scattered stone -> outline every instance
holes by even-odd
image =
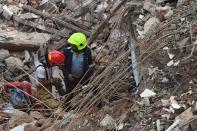
[[[132,127],[128,129],[130,130],[128,131],[141,131],[141,129],[137,127]]]
[[[190,37],[187,37],[185,38],[181,41],[177,42],[178,47],[180,48],[181,52],[183,52],[183,48],[184,49],[186,45],[190,44]]]
[[[8,50],[0,49],[0,61],[2,61],[6,59],[6,58],[10,56],[10,54]]]
[[[11,131],[24,131],[24,128],[25,124],[21,125],[20,125],[10,130]]]
[[[107,129],[111,129],[115,127],[115,121],[110,115],[106,114],[106,115],[102,121],[100,123],[101,126],[106,128]]]
[[[160,23],[159,19],[155,17],[151,17],[153,18],[149,18],[147,22],[144,24],[144,32],[145,34],[155,30],[159,25]]]
[[[15,5],[11,5],[7,6],[5,5],[3,6],[4,12],[3,10],[3,15],[5,18],[9,18],[7,19],[10,20],[13,14],[18,14],[20,10],[21,12],[22,10],[23,9]],[[5,15],[6,16],[4,16],[4,15]]]
[[[169,51],[168,54],[168,55],[170,59],[174,58],[175,55],[170,53]]]
[[[7,20],[11,20],[11,18],[13,14],[14,13],[10,11],[6,5],[4,5],[3,8],[3,15]]]
[[[83,126],[87,125],[89,121],[86,119],[83,124]]]
[[[26,19],[38,19],[40,17],[32,13],[24,13],[26,14],[21,14],[20,17]]]
[[[154,15],[155,11],[155,5],[149,0],[145,0],[143,8],[144,9],[149,12],[153,15]]]
[[[180,120],[180,124],[179,122],[180,126],[183,126],[185,124],[193,117],[192,108],[191,107],[189,108],[182,113],[174,119],[179,120]],[[187,126],[184,126],[182,130],[186,130],[188,128],[188,124]]]
[[[168,62],[167,65],[169,67],[173,65],[174,64],[174,60],[172,60]]]
[[[38,131],[37,127],[33,124],[26,124],[24,127],[24,131]]]
[[[180,109],[181,107],[175,99],[175,97],[173,96],[170,97],[171,106],[175,109]]]
[[[40,126],[41,126],[45,123],[46,119],[40,119],[37,121],[37,125]]]
[[[156,0],[156,3],[159,4],[163,3],[164,2],[168,0]]]
[[[43,115],[39,112],[37,111],[31,111],[30,114],[31,117],[37,120],[44,119]]]
[[[147,97],[151,97],[156,95],[156,93],[148,89],[145,89],[140,95],[140,97],[144,97],[143,98]]]
[[[173,10],[169,10],[164,16],[167,20],[168,19],[174,14]]]
[[[38,131],[36,126],[34,124],[30,124],[24,123],[20,125],[19,125],[16,127],[10,130],[11,131]]]
[[[124,128],[124,124],[122,123],[118,125],[117,130],[120,131]]]
[[[11,118],[8,123],[9,127],[12,128],[13,128],[21,124],[26,123],[30,123],[34,121],[35,120],[26,113],[21,111],[15,110],[14,110],[11,116]]]
[[[13,71],[17,70],[18,68],[20,71],[20,67],[23,67],[24,65],[21,59],[20,59],[16,57],[10,57],[6,59],[5,60],[8,70],[9,69]]]
[[[190,123],[188,128],[187,131],[196,131],[197,129],[197,119],[195,120],[194,120],[191,122]],[[197,116],[192,116],[195,117]]]
[[[150,103],[149,98],[146,97],[139,103],[143,106],[150,106]]]

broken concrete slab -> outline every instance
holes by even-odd
[[[7,20],[11,20],[13,14],[17,14],[18,12],[22,10],[22,9],[18,7],[15,5],[8,5],[10,6],[5,5],[2,7],[0,5],[0,9],[1,8],[3,8],[3,15]],[[2,9],[1,9],[1,10],[2,10]]]
[[[175,97],[173,96],[170,97],[171,106],[175,109],[180,109],[181,107],[175,99]]]
[[[191,107],[189,108],[182,113],[174,119],[179,120],[180,120],[180,126],[182,126],[188,122],[193,116],[192,108]],[[184,126],[182,129],[182,131],[186,131],[186,130],[188,127],[189,126]]]
[[[29,115],[33,118],[37,120],[42,119],[44,119],[44,117],[40,112],[36,111],[31,111]]]
[[[106,115],[102,121],[100,123],[101,126],[107,129],[113,129],[115,126],[115,121],[110,115],[106,114]]]
[[[24,64],[21,59],[20,59],[16,57],[11,57],[13,56],[10,57],[6,59],[5,58],[5,62],[7,66],[7,68],[13,71],[18,70],[19,68],[19,71],[21,66],[21,69],[24,65]]]
[[[23,14],[20,15],[21,18],[28,19],[38,19],[39,17],[39,16],[32,13],[28,13],[30,12]]]
[[[181,52],[183,52],[183,48],[185,48],[185,46],[191,43],[190,38],[191,37],[187,37],[182,40],[178,42],[177,43],[178,47],[180,48]]]
[[[8,123],[10,129],[11,128],[12,129],[13,128],[24,123],[30,123],[34,121],[35,120],[26,113],[18,110],[14,110],[12,116],[11,114],[11,118]]]
[[[197,118],[196,120],[195,118],[197,117],[197,116],[193,116],[192,120],[194,118],[195,120],[194,120],[190,123],[188,128],[187,131],[196,131],[197,129]]]
[[[152,17],[147,20],[149,21],[146,21],[145,25],[144,23],[144,32],[145,34],[155,30],[159,25],[160,23],[159,19],[155,17]]]
[[[4,39],[3,38],[0,42],[0,48],[9,49],[7,50],[16,51],[31,50],[36,51],[41,45],[46,44],[46,43],[51,37],[51,35],[44,33],[36,33],[38,32],[28,33],[20,32],[16,30],[9,31],[0,29],[0,37],[1,35]]]
[[[24,123],[20,125],[19,125],[16,127],[10,130],[11,131],[37,131],[37,127],[33,124]]]
[[[156,95],[156,93],[148,89],[145,89],[140,95],[140,97],[144,97],[142,98],[148,97],[152,97]]]
[[[146,0],[144,2],[143,10],[144,9],[149,12],[153,15],[154,15],[155,11],[155,4],[152,2],[154,1]]]
[[[4,49],[0,49],[0,61],[6,60],[4,59],[10,56],[10,55],[9,51]]]

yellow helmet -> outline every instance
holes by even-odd
[[[86,36],[82,33],[75,33],[71,35],[68,40],[67,40],[70,44],[75,45],[77,46],[78,50],[82,50],[83,49],[87,46],[87,40]]]

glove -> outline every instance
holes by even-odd
[[[62,82],[63,81],[59,78],[53,78],[51,81],[52,84],[58,84]]]
[[[74,81],[75,79],[74,75],[70,74],[68,76],[68,80],[70,81]]]

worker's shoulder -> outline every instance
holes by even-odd
[[[36,71],[41,70],[45,70],[45,68],[43,64],[43,63],[40,62],[36,64]]]

